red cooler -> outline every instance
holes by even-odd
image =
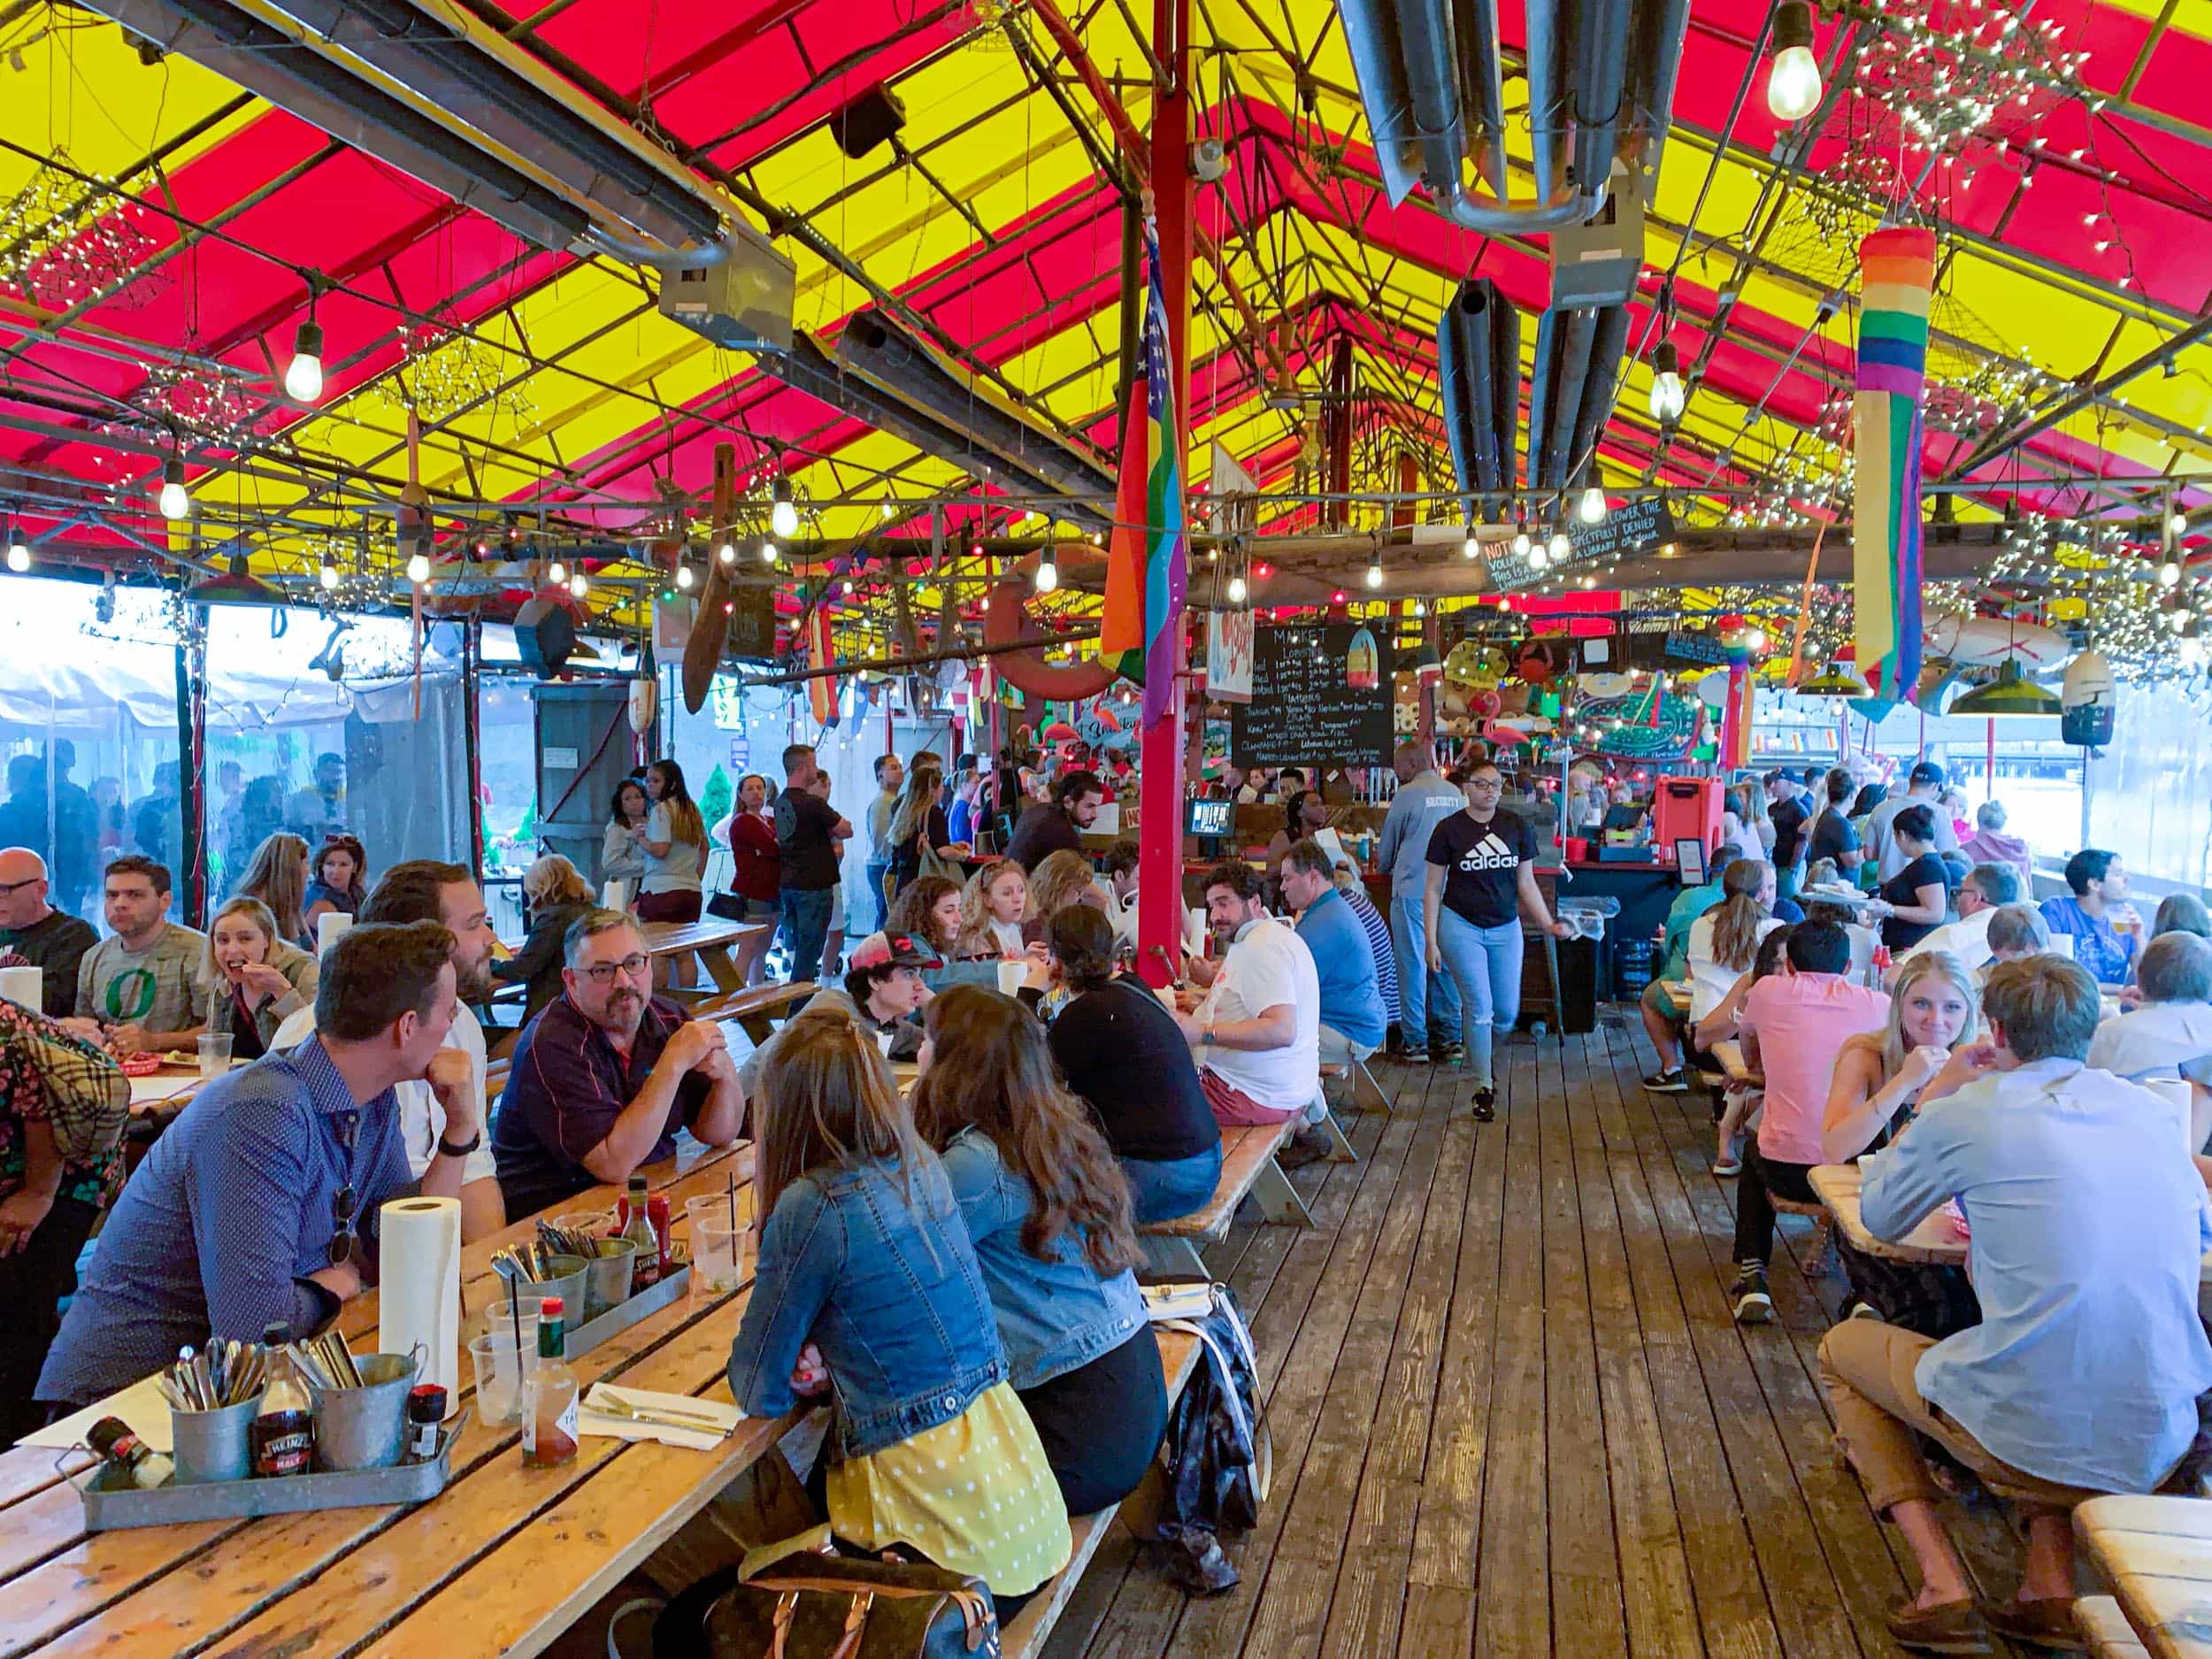
[[[1655,789],[1653,822],[1655,847],[1671,855],[1676,841],[1695,839],[1709,851],[1721,841],[1724,802],[1724,783],[1717,778],[1664,777],[1658,780]]]

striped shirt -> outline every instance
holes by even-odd
[[[413,1191],[392,1090],[358,1102],[318,1039],[219,1079],[199,1092],[131,1175],[108,1220],[40,1377],[35,1399],[70,1405],[84,1404],[139,1380],[175,1358],[180,1344],[204,1347],[211,1338],[257,1341],[272,1321],[303,1336],[334,1311],[334,1298],[303,1277],[326,1266],[341,1188],[355,1188],[357,1226],[369,1234],[381,1203]]]

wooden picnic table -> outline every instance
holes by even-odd
[[[1929,1215],[1901,1240],[1878,1240],[1867,1230],[1860,1213],[1861,1171],[1856,1164],[1819,1165],[1809,1171],[1808,1179],[1853,1248],[1871,1256],[1917,1264],[1961,1266],[1968,1260],[1968,1242],[1940,1210]]]
[[[1724,1072],[1732,1082],[1747,1083],[1761,1080],[1748,1068],[1740,1041],[1730,1040],[1715,1043],[1709,1050],[1721,1065]]]
[[[2115,1592],[2118,1604],[2149,1652],[2162,1659],[2212,1659],[2212,1504],[2195,1497],[2117,1495],[2097,1498],[2078,1506],[2072,1514],[2076,1533]]]
[[[782,1434],[789,1420],[748,1420],[710,1453],[588,1437],[573,1463],[543,1471],[522,1466],[518,1427],[488,1427],[471,1414],[453,1448],[449,1487],[428,1502],[86,1534],[78,1494],[61,1475],[84,1468],[85,1457],[22,1447],[0,1455],[0,1659],[27,1653],[171,1655],[209,1649],[311,1655],[540,1652]],[[626,1385],[727,1401],[725,1367],[750,1285],[718,1296],[695,1292],[635,1325],[576,1363],[580,1385],[615,1377]],[[749,1148],[694,1148],[646,1171],[683,1223],[683,1197],[721,1189],[733,1171],[746,1184],[739,1201],[749,1210]],[[528,1221],[464,1249],[464,1294],[480,1309],[491,1291],[489,1252],[528,1233]],[[359,1342],[377,1324],[373,1293],[349,1304],[341,1324]],[[611,1206],[618,1192],[604,1186],[571,1200],[563,1210]],[[473,1394],[465,1365],[461,1394]]]
[[[731,922],[710,917],[695,923],[642,923],[638,926],[649,957],[691,956],[696,959],[721,993],[733,995],[744,990],[745,972],[733,957],[737,948],[757,939],[764,945],[771,930],[767,924]]]

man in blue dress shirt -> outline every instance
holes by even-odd
[[[1320,994],[1319,1062],[1325,1065],[1363,1062],[1383,1041],[1387,1026],[1373,946],[1363,925],[1334,884],[1333,855],[1318,841],[1309,838],[1294,842],[1284,857],[1279,887],[1284,899],[1297,913],[1296,932],[1315,958]]]
[[[71,1409],[97,1400],[156,1371],[188,1343],[202,1348],[211,1340],[258,1340],[272,1322],[296,1339],[325,1326],[373,1275],[380,1206],[414,1194],[457,1198],[480,1133],[483,1106],[465,1056],[442,1047],[457,1006],[453,935],[437,922],[355,926],[325,956],[316,1003],[316,1037],[217,1080],[198,1093],[125,1185],[40,1376],[37,1400]],[[419,1186],[411,1173],[394,1091],[397,1083],[426,1077],[444,1112],[444,1134]]]
[[[1970,1227],[1972,1272],[1983,1322],[1938,1342],[1881,1322],[1850,1320],[1832,1329],[1820,1347],[1820,1370],[1844,1445],[1875,1508],[1899,1526],[1917,1556],[1924,1589],[1891,1613],[1890,1632],[1902,1646],[1956,1651],[1987,1625],[2016,1642],[2073,1647],[2071,1505],[2100,1493],[2151,1493],[2170,1477],[2198,1432],[2197,1396],[2212,1386],[2212,1353],[2196,1311],[2201,1255],[2212,1240],[2212,1204],[2176,1130],[2174,1110],[2152,1092],[2083,1064],[2100,1017],[2097,984],[2079,964],[2040,954],[1996,965],[1983,993],[1989,1039],[1959,1049],[1923,1093],[1917,1117],[1889,1148],[1863,1161],[1862,1218],[1875,1237],[1897,1240],[1955,1195]],[[2024,1575],[2015,1600],[1978,1609],[1960,1562],[1934,1513],[1940,1494],[1921,1456],[1917,1435],[1934,1439],[1996,1494],[2024,1505],[2030,1530]]]

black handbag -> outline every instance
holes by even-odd
[[[657,1623],[653,1637],[656,1658],[704,1654],[714,1659],[998,1659],[999,1631],[991,1594],[982,1580],[931,1564],[884,1559],[855,1559],[815,1552],[829,1530],[825,1526],[779,1546],[756,1550],[737,1568],[711,1575],[679,1595]]]
[[[745,919],[749,903],[742,895],[733,892],[717,892],[706,900],[704,908],[707,914],[721,919],[741,921]]]

